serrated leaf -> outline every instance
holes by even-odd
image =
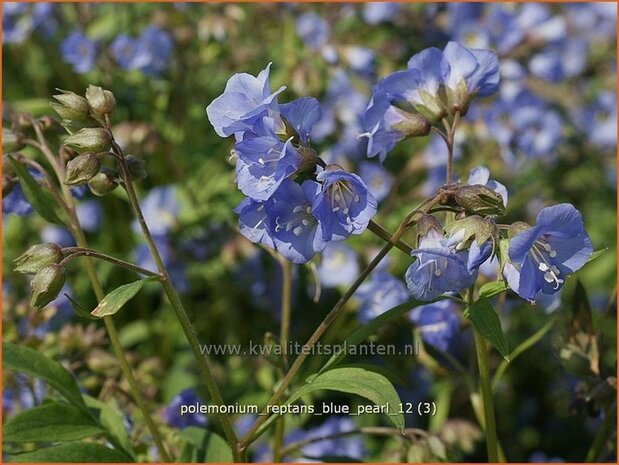
[[[112,315],[116,313],[132,298],[139,292],[148,280],[147,278],[123,285],[117,288],[105,296],[91,313],[91,315],[98,317],[103,317]]]
[[[41,217],[50,222],[57,224],[64,224],[57,215],[55,211],[55,203],[49,193],[43,189],[41,185],[35,180],[24,165],[20,163],[13,157],[8,157],[18,177],[24,195],[33,208]]]
[[[485,284],[480,287],[479,293],[480,297],[489,298],[502,293],[509,289],[508,285],[503,281],[496,281],[490,282]]]
[[[102,433],[105,431],[95,423],[94,419],[81,410],[71,405],[57,402],[49,402],[24,411],[7,421],[3,426],[3,441],[12,442],[56,442],[73,441]]]
[[[195,427],[187,427],[180,432],[181,436],[186,442],[178,461],[180,462],[201,463],[230,463],[234,462],[232,453],[226,441],[218,435],[206,429]]]
[[[369,400],[378,406],[385,406],[389,418],[399,430],[404,430],[404,416],[399,410],[400,399],[394,387],[387,378],[377,373],[360,368],[337,368],[314,376],[302,387],[291,396],[287,403],[292,403],[311,392],[323,390],[328,390],[355,394]]]
[[[97,443],[73,442],[68,443],[10,456],[10,462],[21,463],[56,462],[79,463],[124,463],[133,461],[128,456],[116,450]]]
[[[41,379],[64,396],[67,400],[80,409],[87,410],[77,383],[73,376],[61,365],[57,362],[30,348],[10,343],[2,343],[2,358],[4,367],[18,371],[37,377]]]
[[[475,329],[491,343],[506,360],[509,360],[509,347],[501,326],[500,320],[492,304],[487,299],[482,297],[476,302],[467,308],[467,314]]]

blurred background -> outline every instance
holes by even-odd
[[[148,177],[137,185],[145,215],[203,343],[249,344],[278,333],[281,271],[274,257],[239,236],[233,209],[243,196],[235,188],[230,151],[234,141],[219,139],[205,117],[205,107],[222,92],[231,74],[245,72],[255,75],[271,61],[271,87],[287,86],[280,102],[308,95],[320,99],[323,115],[310,137],[322,159],[340,164],[362,176],[379,202],[378,221],[393,231],[403,216],[444,182],[447,153],[441,140],[432,136],[400,142],[382,165],[367,157],[359,119],[367,105],[373,84],[388,73],[404,68],[411,55],[429,46],[443,47],[449,39],[498,52],[501,64],[501,88],[498,95],[474,103],[458,129],[454,174],[465,182],[470,169],[483,164],[510,192],[505,224],[522,219],[532,224],[541,207],[563,202],[573,203],[582,213],[595,250],[608,249],[570,280],[561,293],[531,306],[511,294],[495,303],[512,349],[544,327],[543,338],[511,364],[496,387],[498,434],[509,461],[583,461],[606,416],[617,408],[599,395],[600,386],[616,386],[616,7],[615,3],[517,4],[259,4],[170,4],[2,3],[3,127],[10,128],[15,113],[52,114],[48,101],[58,88],[82,94],[90,83],[112,90],[118,103],[113,116],[114,134],[128,153],[145,160]],[[462,309],[450,304],[413,312],[380,330],[374,340],[403,346],[420,337],[424,347],[420,356],[351,357],[351,362],[373,365],[393,381],[403,401],[435,400],[441,413],[434,417],[407,416],[407,425],[428,431],[411,447],[395,436],[352,436],[291,449],[287,459],[343,457],[366,461],[484,461],[480,429],[472,410],[465,377],[475,373],[473,340],[461,317]],[[16,186],[3,197],[3,339],[27,345],[59,360],[73,371],[86,391],[124,412],[132,440],[143,459],[156,459],[155,449],[113,357],[101,323],[78,318],[63,295],[39,313],[28,312],[28,278],[12,272],[12,260],[33,244],[46,241],[71,246],[71,234],[34,214]],[[219,426],[201,415],[180,417],[180,402],[209,401],[174,313],[156,286],[148,286],[115,316],[133,368],[173,451],[185,426]],[[303,343],[382,243],[367,232],[344,243],[332,244],[308,265],[294,267],[292,340]],[[81,191],[77,210],[91,247],[148,267],[154,267],[119,188],[103,198]],[[411,260],[396,249],[347,305],[346,313],[325,336],[324,342],[339,343],[361,324],[408,298],[402,275]],[[216,356],[214,369],[228,403],[265,403],[277,379],[277,369],[266,357]],[[286,443],[367,426],[388,425],[380,415],[357,418],[297,416],[287,422]],[[3,394],[4,419],[43,401],[48,394],[42,384],[6,371]],[[591,322],[597,352],[584,355],[597,370],[586,372],[565,362],[564,352],[575,337],[575,317]],[[73,265],[64,291],[90,309],[96,302],[80,265]],[[133,280],[133,274],[101,263],[97,266],[106,291]],[[268,434],[252,450],[253,460],[269,460]],[[298,380],[316,371],[327,358],[314,357],[305,367]],[[362,400],[324,393],[318,399],[354,403]],[[251,417],[235,418],[238,431],[246,430]],[[483,279],[494,280],[497,271],[489,264]],[[605,449],[600,460],[615,460],[615,451]],[[493,351],[490,365],[495,371],[502,359]],[[577,292],[577,278],[587,292]],[[41,156],[24,148],[25,156]],[[606,437],[615,444],[613,430]]]

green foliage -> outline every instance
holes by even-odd
[[[68,443],[39,449],[31,452],[27,452],[13,455],[9,458],[11,462],[20,463],[59,462],[72,463],[70,462],[83,463],[122,463],[131,462],[130,458],[124,454],[101,444],[81,442],[72,442]]]
[[[120,286],[105,296],[91,313],[94,317],[102,317],[114,315],[131,299],[139,292],[147,281],[153,278],[145,278]]]
[[[468,317],[477,331],[489,341],[508,362],[509,360],[509,349],[507,341],[503,332],[499,318],[493,306],[487,298],[483,297],[465,309],[465,313]]]
[[[356,394],[369,400],[378,406],[384,406],[391,422],[399,429],[404,429],[404,417],[399,408],[400,402],[399,396],[388,379],[377,373],[360,368],[336,368],[308,378],[307,384],[294,393],[286,402],[290,404],[310,393],[315,391],[330,390]]]
[[[224,439],[220,436],[210,431],[196,427],[187,427],[182,430],[181,437],[185,442],[180,455],[177,461],[183,463],[229,463],[233,462],[232,452]]]

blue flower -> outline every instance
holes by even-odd
[[[379,202],[386,198],[390,193],[393,182],[393,178],[385,168],[378,164],[370,162],[364,161],[359,163],[358,169],[359,175],[366,185],[371,194],[373,195],[377,202]]]
[[[16,2],[8,2],[3,3],[2,14],[2,39],[3,43],[21,43],[26,39],[31,31],[31,24],[27,17],[23,15],[29,7],[26,3]]]
[[[153,235],[153,238],[162,259],[163,263],[167,270],[171,280],[176,289],[184,294],[189,288],[189,284],[186,274],[186,267],[184,263],[178,256],[178,251],[172,242],[170,237],[166,235]],[[146,244],[142,243],[133,249],[136,264],[153,272],[159,272]]]
[[[349,46],[343,49],[343,56],[350,69],[362,76],[371,77],[373,73],[375,55],[373,51],[365,47],[357,46]]]
[[[96,47],[95,43],[79,31],[72,31],[62,42],[60,48],[61,54],[64,61],[72,65],[73,71],[80,74],[88,72],[93,68],[96,57]]]
[[[322,251],[326,244],[322,230],[319,226],[317,218],[312,214],[312,201],[320,190],[320,185],[314,181],[308,180],[301,185],[289,180],[284,180],[269,202],[264,205],[269,219],[269,227],[276,250],[286,258],[295,263],[304,263],[311,259],[315,253]]]
[[[356,436],[341,436],[314,442],[305,445],[300,449],[303,456],[309,458],[319,458],[325,456],[335,456],[361,460],[364,454],[363,439],[358,435]],[[335,435],[335,434],[353,431],[355,427],[353,420],[348,417],[331,416],[323,423],[319,426],[310,430],[303,431],[296,439],[301,439],[305,440],[309,439]],[[291,442],[292,437],[288,437],[286,442]]]
[[[117,62],[123,69],[132,70],[138,70],[147,75],[152,76],[158,75],[167,67],[173,48],[173,43],[169,33],[156,26],[149,26],[143,30],[139,37],[133,38],[123,34],[116,37],[111,46],[112,54]]]
[[[239,230],[241,234],[253,243],[260,243],[273,248],[275,247],[271,234],[269,223],[265,206],[265,202],[257,201],[250,198],[244,198],[234,210],[239,216]]]
[[[321,254],[321,261],[318,267],[318,274],[321,285],[325,287],[350,286],[358,275],[359,271],[358,257],[354,250],[340,242],[332,242],[327,244]]]
[[[469,271],[468,262],[468,250],[456,251],[455,245],[448,244],[442,233],[434,229],[430,229],[427,234],[421,236],[418,248],[412,251],[411,255],[417,258],[406,272],[407,285],[410,292],[417,300],[426,301],[431,300],[447,292],[458,292],[473,285],[477,275],[476,270],[473,272]]]
[[[8,194],[4,195],[2,199],[2,207],[3,215],[8,214],[14,214],[18,216],[26,216],[33,212],[33,208],[24,196],[23,191],[20,184],[16,183]]]
[[[542,209],[537,216],[536,225],[519,233],[512,238],[509,245],[509,259],[514,268],[519,272],[517,282],[512,270],[511,277],[508,281],[513,290],[526,300],[534,302],[537,293],[554,294],[563,286],[566,276],[580,269],[587,261],[593,250],[590,238],[584,228],[582,216],[571,204],[561,204]]]
[[[47,225],[41,230],[40,235],[43,242],[55,243],[63,247],[70,247],[75,245],[74,239],[72,235],[68,230],[61,226],[53,225]]]
[[[177,223],[180,206],[176,197],[175,190],[173,186],[154,187],[141,202],[142,211],[147,224],[150,230],[153,235],[165,235],[170,232]],[[138,223],[134,220],[133,228],[136,232],[140,230]]]
[[[387,153],[391,151],[397,143],[405,138],[405,133],[397,129],[398,125],[406,121],[405,113],[401,110],[391,104],[385,91],[378,87],[373,94],[362,120],[364,132],[358,137],[367,137],[367,156],[370,157],[378,156],[381,163],[385,160]]]
[[[173,397],[171,401],[162,413],[163,420],[170,426],[182,429],[190,426],[205,427],[208,423],[206,416],[200,413],[185,413],[181,414],[181,406],[194,406],[202,403],[200,399],[197,395],[194,389],[185,389]]]
[[[503,203],[505,207],[507,206],[508,194],[506,187],[502,184],[494,180],[490,180],[490,172],[488,168],[484,166],[480,166],[470,170],[468,179],[467,180],[467,184],[472,185],[482,185],[488,187],[503,197]]]
[[[76,212],[82,229],[87,232],[94,232],[98,230],[100,226],[102,214],[100,205],[97,200],[87,200],[76,205]]]
[[[404,283],[384,270],[378,270],[371,274],[370,279],[359,287],[355,294],[360,303],[358,314],[358,318],[362,323],[366,323],[388,310],[409,300],[409,294]]]
[[[317,50],[327,44],[330,32],[330,27],[326,20],[315,13],[309,12],[298,16],[295,23],[297,34],[306,45],[311,48]]]
[[[593,103],[583,108],[579,108],[574,115],[574,119],[576,123],[590,141],[595,145],[604,148],[613,148],[617,142],[617,117],[616,94],[615,92],[604,91],[599,93]]]
[[[486,97],[498,91],[499,72],[498,59],[495,53],[488,50],[470,49],[456,42],[449,42],[443,51],[433,47],[423,50],[410,58],[407,70],[395,72],[379,81],[378,87],[386,92],[390,102],[408,102],[432,121],[440,120],[448,110],[466,113],[470,100],[475,96]],[[443,88],[447,89],[447,102],[439,91]]]
[[[243,134],[246,138],[235,144],[235,151],[238,156],[236,167],[238,188],[246,195],[256,200],[266,200],[270,198],[284,179],[291,175],[299,166],[301,162],[301,155],[293,148],[291,140],[283,142],[276,136],[272,127],[274,123],[272,118],[265,117],[260,125],[264,129],[257,131],[258,134],[248,131]]]
[[[339,165],[329,165],[317,175],[317,180],[321,183],[319,191],[312,200],[312,209],[313,213],[320,223],[323,238],[328,241],[333,240],[342,240],[353,234],[361,234],[366,228],[369,222],[376,212],[377,208],[376,201],[359,176],[345,172]]]
[[[397,3],[385,2],[369,2],[364,4],[362,12],[362,17],[366,23],[374,25],[392,20],[399,11],[401,5]]]
[[[417,307],[410,313],[409,318],[419,330],[424,343],[432,346],[436,349],[443,352],[447,352],[453,339],[459,328],[460,322],[454,302],[450,300],[442,300],[433,303]]]
[[[286,88],[281,86],[275,93],[270,93],[269,76],[270,64],[255,77],[245,73],[235,74],[227,82],[224,93],[211,102],[206,109],[208,118],[219,136],[226,137],[240,131],[251,129],[256,122],[263,117],[269,108],[276,107],[276,96]]]

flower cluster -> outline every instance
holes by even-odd
[[[320,108],[317,99],[301,98],[286,104],[279,104],[277,98],[285,87],[271,93],[269,81],[270,65],[256,77],[246,74],[238,74],[230,78],[223,93],[207,107],[207,115],[217,134],[223,137],[235,135],[236,170],[238,187],[247,197],[238,205],[239,227],[242,234],[250,240],[274,248],[285,257],[296,263],[302,263],[311,259],[316,252],[322,251],[328,242],[341,240],[364,231],[377,208],[375,199],[359,176],[345,171],[341,166],[334,164],[326,165],[309,145],[309,136],[313,126],[320,117]]]
[[[145,28],[138,37],[133,38],[123,34],[117,36],[110,45],[110,52],[115,61],[122,69],[139,71],[148,76],[156,76],[161,74],[168,66],[173,48],[173,42],[169,33],[157,26],[152,25]],[[61,55],[64,61],[72,66],[74,72],[81,74],[89,72],[94,68],[98,53],[99,44],[81,31],[75,29],[61,42],[60,49]]]
[[[382,161],[399,140],[411,136],[420,136],[428,134],[431,124],[456,113],[465,114],[473,97],[488,97],[498,90],[499,74],[498,58],[493,51],[478,49],[470,49],[457,42],[449,42],[443,51],[436,48],[429,48],[410,57],[407,70],[395,72],[381,79],[374,90],[372,98],[364,117],[365,136],[369,139],[367,149],[368,156],[372,157],[378,155]]]

